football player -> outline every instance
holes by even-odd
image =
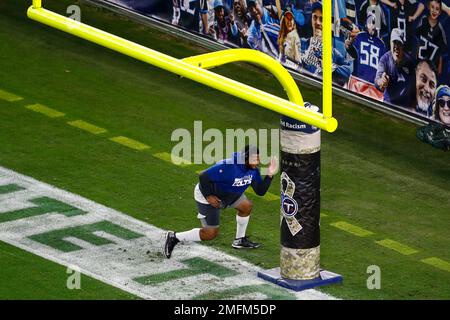
[[[236,249],[247,248],[258,248],[260,245],[249,240],[246,235],[246,231],[253,205],[251,201],[243,194],[250,185],[258,196],[263,196],[267,191],[278,166],[276,157],[272,157],[267,176],[262,180],[258,167],[260,162],[259,151],[256,147],[247,145],[241,152],[234,153],[231,158],[222,160],[200,174],[199,181],[194,190],[194,196],[198,210],[197,218],[201,221],[202,227],[183,232],[177,232],[169,231],[166,237],[164,251],[165,257],[170,258],[176,243],[188,241],[203,241],[212,240],[218,236],[221,210],[234,207],[237,211],[236,220],[237,224],[236,237],[231,246]]]

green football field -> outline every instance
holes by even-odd
[[[192,192],[202,165],[176,166],[164,158],[175,147],[170,135],[177,128],[193,129],[194,120],[203,120],[203,129],[252,128],[259,129],[278,128],[279,115],[74,37],[26,19],[26,9],[31,1],[2,0],[0,6],[0,165],[120,211],[163,229],[182,230],[199,226]],[[418,141],[415,136],[416,126],[335,96],[333,108],[340,127],[334,134],[322,133],[322,173],[321,266],[345,276],[343,284],[324,287],[319,290],[343,299],[450,299],[450,155]],[[83,290],[66,290],[66,268],[0,241],[0,299],[137,299],[133,295],[83,275]],[[235,233],[235,214],[226,210],[222,216],[220,236],[208,245],[264,268],[271,268],[279,265],[279,202],[270,198],[259,198],[250,194],[255,204],[248,232],[252,239],[264,245],[255,251],[235,251],[230,245]],[[106,11],[81,3],[82,21],[178,58],[203,53],[204,49]],[[217,68],[217,72],[280,96],[285,95],[274,78],[254,67],[243,64]],[[381,289],[367,289],[367,267],[377,265],[381,271]],[[298,83],[305,100],[320,105],[320,90]],[[48,7],[63,14],[71,1],[50,0],[43,3]],[[75,127],[74,120],[82,120],[106,131],[95,134]],[[137,141],[131,148],[110,139],[119,135]],[[280,186],[275,178],[269,193],[277,195]],[[55,118],[39,104],[59,112]]]

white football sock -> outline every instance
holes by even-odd
[[[200,228],[191,229],[193,230],[177,233],[176,234],[176,238],[180,240],[181,241],[197,241],[195,242],[201,241],[200,234]]]
[[[250,216],[244,217],[242,217],[238,215],[236,215],[237,228],[236,235],[236,239],[243,238],[241,237],[245,237],[246,233],[247,226],[249,221]]]

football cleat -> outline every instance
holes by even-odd
[[[247,237],[241,237],[243,238],[236,239],[233,241],[232,246],[233,248],[238,249],[251,249],[260,247],[260,245],[261,244],[250,241]]]
[[[165,256],[169,259],[176,244],[180,242],[180,240],[176,238],[175,232],[169,231],[167,234],[164,248],[164,252]]]

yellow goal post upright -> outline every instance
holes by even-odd
[[[300,90],[291,75],[278,61],[259,51],[248,49],[230,49],[179,59],[167,55],[78,21],[69,18],[46,9],[42,5],[42,0],[33,0],[27,12],[28,17],[33,20],[134,58],[186,78],[276,112],[282,116],[281,125],[281,172],[282,188],[287,185],[289,190],[285,190],[281,200],[282,226],[281,233],[283,239],[283,223],[297,221],[295,224],[300,231],[291,237],[301,237],[307,226],[302,226],[302,215],[306,213],[301,208],[302,197],[300,193],[309,190],[292,191],[296,184],[301,182],[289,177],[290,169],[283,171],[284,162],[288,163],[291,156],[300,156],[299,162],[294,164],[296,170],[302,162],[301,156],[313,152],[316,165],[320,163],[320,129],[333,133],[337,128],[338,122],[332,115],[332,67],[331,0],[325,0],[323,4],[323,91],[322,112],[317,108],[304,103]],[[282,98],[207,70],[217,66],[238,61],[248,62],[263,67],[275,76],[286,92],[288,99]],[[315,267],[318,268],[319,254],[315,249],[299,255],[294,259],[285,253],[294,254],[303,253],[304,245],[298,248],[287,248],[295,251],[283,252],[283,242],[280,262],[281,270],[281,279],[260,276],[270,281],[283,285],[279,280],[308,281],[312,278],[303,276],[310,273],[301,271],[289,273],[292,268],[301,269],[310,263],[304,260],[314,260]],[[284,212],[283,203],[286,199],[285,205],[291,206],[290,200],[296,202],[298,210],[293,214]],[[314,235],[319,232],[318,215],[314,217]],[[292,125],[296,128],[308,128],[308,130],[292,130],[282,124]],[[318,193],[314,203],[320,203],[320,197]],[[320,278],[318,270],[312,274]],[[316,170],[313,177],[318,178]],[[311,259],[311,252],[315,253]],[[317,178],[313,183],[317,184]],[[287,195],[292,192],[292,196]]]

